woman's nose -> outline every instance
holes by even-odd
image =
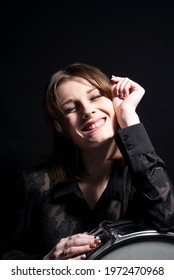
[[[82,108],[82,119],[87,119],[91,117],[91,114],[92,116],[95,112],[95,110],[93,106],[91,105],[83,105]]]
[[[90,112],[86,113],[88,112],[82,114],[82,119],[87,119],[91,117],[95,112],[96,111],[92,111]]]

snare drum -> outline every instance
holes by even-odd
[[[122,221],[118,223],[114,223],[109,221],[103,221],[97,229],[93,230],[90,234],[96,235],[100,237],[102,245],[95,250],[91,253],[87,255],[87,260],[174,260],[174,232],[159,232],[155,230],[151,229],[144,229],[138,226],[131,221]]]

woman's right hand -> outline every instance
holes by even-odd
[[[113,99],[113,106],[115,110],[118,123],[121,129],[122,128],[136,124],[140,122],[138,114],[136,113],[136,109],[139,103],[144,95],[145,91],[144,88],[137,83],[128,78],[120,77],[116,76],[112,76],[111,83],[112,81]]]
[[[81,260],[86,258],[86,253],[88,253],[94,250],[100,246],[101,245],[101,241],[98,237],[90,235],[86,233],[80,233],[64,238],[62,238],[55,246],[43,259],[44,260],[66,260],[68,259]]]

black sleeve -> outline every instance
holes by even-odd
[[[116,136],[116,142],[129,168],[130,173],[132,182],[136,190],[134,198],[135,199],[132,203],[134,209],[134,213],[138,216],[138,213],[141,213],[143,219],[146,219],[150,221],[159,229],[167,231],[170,230],[174,231],[174,189],[173,184],[170,179],[167,173],[165,165],[162,159],[157,155],[149,137],[142,123],[119,130]]]

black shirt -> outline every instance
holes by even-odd
[[[174,187],[166,172],[165,165],[161,158],[157,155],[144,127],[142,123],[122,129],[119,130],[115,138],[118,146],[124,158],[125,162],[119,166],[113,167],[108,184],[93,210],[88,206],[78,185],[76,182],[71,182],[65,185],[54,185],[50,177],[50,170],[47,168],[36,168],[24,172],[24,183],[21,189],[21,195],[19,200],[15,209],[11,214],[13,221],[12,226],[6,230],[11,232],[8,238],[5,242],[6,246],[2,259],[42,259],[56,244],[62,238],[80,232],[89,232],[97,227],[101,221],[108,220],[114,222],[119,219],[131,219],[140,224],[162,231],[174,231]],[[6,236],[4,229],[4,241]]]

